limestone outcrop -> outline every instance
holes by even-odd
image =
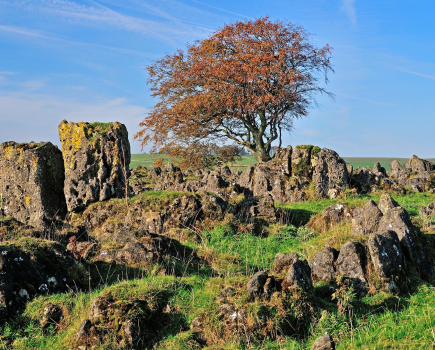
[[[42,229],[46,228],[55,217],[63,218],[66,213],[66,204],[63,192],[64,176],[64,169],[61,150],[49,142],[41,143],[25,143],[5,142],[0,145],[0,193],[1,197],[0,210],[0,215],[12,216],[21,222]]]
[[[124,196],[125,185],[129,182],[126,178],[129,167],[131,155],[127,129],[123,124],[117,122],[111,123],[74,123],[63,120],[59,126],[59,136],[62,143],[62,151],[65,168],[65,185],[64,190],[68,211],[78,211],[82,210],[92,203],[115,197],[119,198]]]

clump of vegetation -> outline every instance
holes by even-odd
[[[114,123],[110,122],[106,123],[96,122],[94,122],[89,124],[93,129],[95,131],[102,135],[106,134],[110,129],[110,126]]]

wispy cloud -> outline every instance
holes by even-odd
[[[26,36],[35,37],[42,39],[76,45],[83,46],[98,48],[106,49],[112,51],[143,56],[155,59],[157,56],[149,54],[144,52],[116,47],[99,44],[76,41],[63,39],[42,31],[21,27],[0,25],[0,31],[6,32],[22,36]]]
[[[402,72],[415,75],[426,78],[430,79],[435,80],[435,76],[432,75],[424,74],[417,72],[412,71],[402,68],[398,68],[397,70]]]
[[[190,0],[192,1],[209,7],[212,8],[228,13],[239,16],[245,18],[252,19],[254,19],[245,15],[233,12],[217,7],[204,3],[200,1],[194,0]]]
[[[400,106],[396,104],[388,102],[382,102],[374,100],[363,98],[358,97],[339,93],[335,93],[335,95],[356,100],[362,101],[377,105],[388,106]]]
[[[125,15],[100,4],[93,2],[94,6],[89,6],[78,4],[72,1],[64,0],[43,0],[36,2],[27,0],[16,4],[29,11],[33,11],[63,18],[81,25],[90,26],[99,26],[104,25],[114,27],[152,37],[162,41],[172,46],[176,46],[180,40],[188,40],[193,38],[197,38],[209,33],[209,29],[201,28],[195,25],[189,25],[181,23],[167,22],[150,20],[132,16]]]
[[[357,22],[356,18],[356,14],[355,5],[354,7],[355,0],[342,0],[342,7],[344,11],[354,26],[356,26]]]

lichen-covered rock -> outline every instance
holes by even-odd
[[[122,198],[125,194],[125,185],[129,185],[127,178],[131,155],[127,129],[123,124],[117,122],[111,123],[74,123],[63,120],[59,126],[59,134],[62,145],[62,151],[65,168],[65,185],[64,190],[69,212],[82,210],[92,203],[115,197]]]
[[[61,150],[49,142],[37,144],[33,143],[25,143],[5,142],[0,145],[0,189],[1,199],[0,208],[4,215],[12,216],[21,222],[42,229],[48,226],[55,217],[63,218],[66,213],[66,203],[63,191],[64,175],[64,168]]]
[[[26,250],[13,246],[2,246],[0,253],[0,318],[11,317],[16,317],[19,312],[25,307],[26,303],[38,295],[43,295],[66,292],[69,288],[74,289],[78,286],[83,286],[82,282],[85,278],[86,270],[78,265],[71,256],[64,251],[60,245],[40,240],[33,241],[31,250]]]
[[[399,239],[396,232],[388,230],[382,230],[371,235],[367,243],[373,263],[379,277],[387,282],[391,280],[394,284],[394,277],[398,276],[401,272],[405,270],[406,265],[402,251]]]
[[[390,230],[396,232],[396,233],[401,244],[404,252],[409,261],[412,262],[422,275],[422,276],[429,277],[433,276],[434,272],[428,261],[426,252],[421,245],[421,234],[413,225],[409,217],[409,214],[401,207],[389,209],[379,222],[379,230]]]
[[[288,146],[285,148],[277,148],[275,152],[274,156],[272,160],[266,163],[266,166],[270,168],[271,170],[279,173],[285,175],[290,176],[291,174],[291,166],[292,150],[292,146]]]
[[[347,221],[351,219],[351,214],[346,204],[335,203],[327,207],[323,212],[316,216],[311,219],[307,224],[309,228],[315,231],[320,233],[325,232],[332,229],[341,222]]]
[[[426,216],[435,215],[435,202],[431,202],[425,207],[421,207],[419,211],[419,215],[422,216]]]
[[[313,168],[311,162],[312,157],[320,151],[319,147],[310,145],[300,145],[302,146],[297,146],[293,149],[292,154],[292,176],[297,177],[303,181],[309,183],[312,179]]]
[[[240,175],[238,180],[238,184],[249,194],[252,190],[252,180],[254,172],[254,167],[248,166]]]
[[[411,171],[417,173],[430,172],[435,169],[434,168],[433,164],[429,161],[422,159],[421,159],[415,155],[413,155],[411,159],[407,162],[405,163],[405,167],[411,169]]]
[[[86,349],[94,347],[99,344],[103,344],[114,339],[119,348],[138,349],[143,349],[146,343],[150,338],[149,330],[154,327],[151,320],[153,313],[146,301],[139,299],[120,299],[112,295],[95,297],[90,306],[90,314],[88,319],[84,320],[76,334],[73,344],[75,349]]]
[[[273,272],[278,273],[282,271],[284,268],[287,272],[289,267],[297,261],[299,257],[297,253],[277,253],[275,257],[272,269]]]
[[[286,281],[289,285],[298,289],[301,289],[305,291],[309,291],[313,289],[311,278],[311,269],[306,259],[300,260],[298,259],[291,265],[288,271]]]
[[[315,189],[316,195],[320,197],[337,196],[339,192],[343,191],[348,183],[348,174],[345,161],[335,152],[329,149],[324,148],[318,153],[312,157],[313,173],[313,181],[315,181]],[[336,191],[331,191],[332,188]]]
[[[192,250],[175,240],[162,235],[152,234],[146,231],[127,227],[118,231],[107,239],[102,241],[102,247],[96,253],[93,261],[102,261],[108,263],[112,263],[123,264],[129,266],[142,266],[154,263],[163,264],[166,258],[172,257],[182,261],[183,259],[192,260],[197,257]],[[109,245],[110,249],[104,248]]]
[[[397,207],[399,207],[399,204],[392,198],[390,194],[386,193],[383,193],[380,198],[380,200],[378,206],[378,207],[384,215],[390,209]]]
[[[326,333],[326,334],[318,338],[317,338],[312,347],[311,350],[335,350],[335,343],[330,335]]]
[[[408,170],[400,165],[400,164],[397,160],[393,160],[391,164],[391,166],[390,171],[392,176],[396,179],[406,177],[409,172],[409,170]]]
[[[270,181],[274,174],[272,173],[270,169],[264,166],[256,166],[255,169],[253,181],[253,195],[255,196],[259,196],[267,194],[268,192],[272,190],[272,186],[270,185]]]
[[[46,328],[50,326],[52,326],[57,327],[63,316],[63,312],[61,308],[58,306],[51,303],[49,303],[44,309],[42,318],[40,322],[41,327]]]
[[[375,189],[380,182],[380,178],[376,174],[372,172],[370,168],[364,168],[366,167],[360,168],[359,167],[353,171],[350,182],[352,187],[355,187],[359,193],[368,193]]]
[[[356,292],[360,295],[364,294],[366,290],[367,281],[365,277],[365,273],[364,269],[366,264],[366,257],[365,248],[360,242],[350,241],[345,243],[340,250],[340,252],[336,262],[336,270],[338,274],[351,280],[354,288]]]
[[[312,278],[314,282],[320,281],[324,281],[331,284],[335,279],[335,268],[334,263],[337,259],[338,253],[334,248],[330,247],[325,247],[317,253],[314,257],[310,262],[311,272]]]
[[[373,169],[373,173],[378,176],[380,177],[384,177],[387,176],[387,173],[384,167],[381,166],[379,162],[378,162],[374,164]]]
[[[276,216],[273,197],[269,193],[262,196],[254,199],[253,204],[250,208],[250,212],[251,216],[263,219],[272,221],[276,220]]]
[[[365,203],[363,207],[355,209],[353,213],[352,222],[352,226],[351,233],[357,235],[368,235],[377,231],[378,230],[379,222],[382,216],[382,213],[379,209],[374,201],[371,200]]]
[[[262,294],[264,290],[264,286],[268,278],[268,272],[266,271],[260,271],[258,272],[252,276],[248,282],[247,287],[248,294],[250,297],[254,297],[258,296]]]

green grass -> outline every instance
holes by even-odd
[[[106,278],[116,267],[98,271],[103,275],[99,287],[87,293],[40,296],[28,304],[23,315],[0,325],[0,349],[69,349],[80,324],[89,314],[89,303],[98,296],[114,295],[124,303],[137,299],[146,300],[154,309],[165,308],[169,305],[170,313],[159,313],[163,318],[156,321],[157,328],[154,332],[155,349],[196,349],[195,333],[188,328],[194,317],[206,317],[207,330],[221,329],[222,323],[217,316],[216,296],[226,286],[238,286],[240,295],[234,300],[241,305],[245,305],[256,312],[263,310],[262,301],[247,301],[245,293],[247,281],[251,275],[259,270],[271,269],[276,252],[287,253],[296,252],[304,258],[310,258],[327,243],[333,243],[337,248],[349,238],[350,226],[346,223],[324,233],[316,234],[307,229],[305,225],[313,215],[317,214],[333,203],[345,203],[351,208],[360,206],[370,199],[378,203],[381,192],[347,199],[326,199],[301,203],[290,203],[279,206],[289,214],[280,222],[268,225],[261,229],[253,223],[234,222],[229,219],[209,230],[197,233],[203,239],[190,242],[189,246],[194,249],[207,267],[172,276],[155,276],[161,269],[150,267],[140,278],[130,272],[130,277]],[[340,315],[335,301],[323,296],[324,285],[316,285],[314,293],[309,297],[316,310],[304,335],[283,336],[276,340],[266,337],[249,345],[244,345],[236,340],[228,342],[223,349],[310,349],[315,339],[328,331],[337,341],[337,349],[433,349],[435,345],[435,289],[433,284],[416,281],[413,292],[409,295],[395,296],[384,291],[360,300],[352,300],[353,312]],[[435,200],[435,194],[410,192],[405,195],[392,194],[393,198],[408,211],[416,224],[420,225],[418,209]],[[151,191],[131,199],[133,204],[144,205],[154,209],[171,202],[183,193],[177,192]],[[43,309],[49,302],[64,308],[65,317],[57,331],[53,329],[43,330],[39,324]],[[31,249],[40,240],[22,239],[16,244]],[[96,349],[107,349],[116,348],[115,343],[108,343]],[[122,205],[122,200],[107,201]]]
[[[375,163],[379,162],[382,167],[389,171],[392,161],[396,160],[403,166],[410,158],[400,158],[368,157],[343,157],[346,163],[352,165],[355,169],[358,167],[368,167],[373,168]],[[133,154],[131,158],[130,168],[135,169],[139,165],[150,167],[157,159],[162,158],[164,159],[164,164],[168,164],[169,160],[165,155],[153,154]],[[248,166],[254,166],[257,162],[253,155],[245,155],[239,160],[233,163],[226,164],[231,168],[232,171],[243,171]],[[435,162],[435,158],[428,158],[428,161]]]

